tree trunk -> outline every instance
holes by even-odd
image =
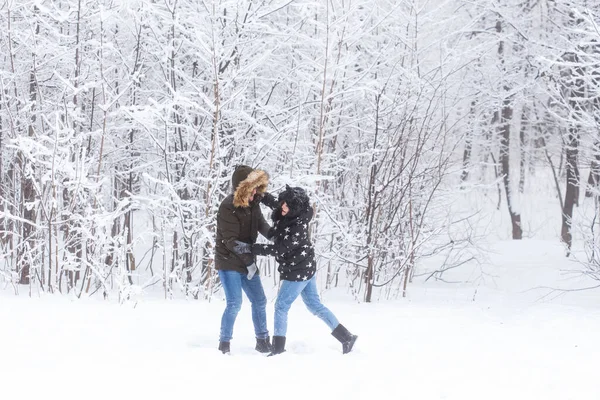
[[[524,193],[525,185],[526,170],[527,152],[527,143],[526,138],[527,128],[529,127],[528,112],[528,107],[524,106],[521,117],[521,125],[519,133],[520,139],[520,166],[519,189],[519,193]]]
[[[65,236],[65,240],[67,244],[66,248],[69,253],[71,253],[76,261],[77,269],[73,271],[72,266],[69,270],[68,277],[69,282],[68,291],[74,288],[77,284],[80,278],[80,272],[84,264],[82,259],[83,249],[81,230],[81,222],[77,218],[71,227],[66,226],[65,232],[69,232]],[[77,7],[75,47],[74,81],[73,84],[76,89],[79,87],[80,60],[80,37],[81,15],[81,0],[79,0]],[[71,195],[76,198],[77,193],[70,193],[65,188],[63,195],[64,200],[67,205],[73,201]],[[74,132],[81,132],[80,126],[75,118],[73,121],[73,128]],[[76,203],[72,209],[75,214],[81,215],[81,207]],[[73,96],[73,104],[76,108],[78,105],[77,89]],[[75,163],[76,159],[75,150],[71,156],[71,162]]]
[[[585,195],[587,197],[598,196],[598,187],[600,183],[600,143],[596,142],[594,146],[594,158],[591,162],[589,176],[587,180],[588,184]]]
[[[35,200],[35,195],[32,178],[29,176],[25,175],[27,167],[27,162],[21,153],[20,160],[24,175],[21,176],[21,187],[23,203],[23,217],[24,221],[22,224],[22,240],[18,257],[19,261],[19,283],[27,286],[30,282],[31,257],[34,246],[34,239],[35,231],[34,226],[36,218],[36,214],[32,204]]]
[[[127,235],[126,239],[127,243],[126,248],[127,255],[126,256],[126,267],[128,280],[131,285],[133,285],[132,271],[135,271],[136,267],[135,257],[132,251],[131,252],[132,246],[133,228],[132,211],[130,210],[125,213],[124,222],[123,224],[125,229],[127,230]]]
[[[8,183],[8,181],[4,175],[4,171],[3,167],[4,161],[4,141],[3,143],[4,134],[2,116],[1,112],[2,110],[3,93],[0,90],[0,215],[3,215],[5,211],[5,201],[8,191],[4,188]],[[0,246],[4,245],[7,234],[6,221],[4,217],[0,216]]]
[[[36,214],[34,205],[35,197],[33,166],[29,166],[24,154],[21,152],[19,158],[21,170],[21,192],[23,208],[22,241],[19,254],[19,283],[26,285],[30,283],[30,274],[33,250],[35,247],[35,242],[34,238],[35,234]],[[35,104],[37,97],[37,88],[35,74],[33,68],[30,73],[29,92],[31,103]],[[30,121],[28,128],[28,135],[31,139],[35,134],[34,125],[36,120],[35,107],[32,105]]]
[[[518,240],[522,239],[521,217],[519,212],[515,210],[512,197],[510,167],[510,126],[513,115],[513,104],[512,106],[513,97],[508,95],[510,88],[506,83],[503,88],[507,96],[504,100],[500,116],[500,124],[499,128],[500,138],[500,154],[499,159],[501,166],[507,201],[507,205],[511,220],[512,226],[512,235],[513,239]],[[504,41],[499,41],[498,53],[502,67],[504,68]],[[499,19],[496,24],[496,30],[499,34],[502,33],[502,23]]]
[[[566,244],[570,251],[572,244],[572,238],[571,229],[573,209],[578,200],[578,196],[579,188],[578,184],[579,178],[579,173],[577,164],[578,160],[579,131],[574,127],[570,127],[566,152],[566,189],[565,198],[562,215],[561,240]]]
[[[513,112],[512,103],[512,98],[508,97],[504,102],[501,114],[500,139],[500,161],[502,172],[507,202],[507,205],[511,220],[512,226],[512,238],[516,240],[522,239],[521,217],[519,212],[515,210],[512,197],[510,166],[510,159],[509,155],[510,151],[510,123],[512,119]]]
[[[372,247],[375,240],[375,230],[374,226],[375,212],[377,204],[375,189],[375,183],[378,171],[376,156],[376,152],[378,144],[379,124],[379,116],[380,94],[375,97],[376,104],[375,117],[375,131],[371,161],[370,174],[368,190],[368,198],[366,214],[367,229],[366,250],[368,254],[367,259],[367,268],[365,274],[365,283],[366,287],[365,298],[365,302],[371,302],[374,279],[374,257]]]
[[[464,183],[468,180],[469,174],[469,166],[471,162],[472,143],[473,137],[473,124],[470,124],[466,133],[465,142],[465,148],[463,154],[463,170],[461,174],[461,189],[462,187],[462,183]],[[472,100],[470,114],[473,115],[475,111],[474,112],[476,102]]]

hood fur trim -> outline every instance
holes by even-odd
[[[261,194],[265,192],[269,182],[269,176],[265,171],[257,169],[251,172],[245,180],[240,183],[234,193],[233,203],[235,207],[249,207],[249,198],[253,190],[257,189],[257,194]]]

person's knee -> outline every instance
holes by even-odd
[[[266,297],[263,293],[262,295],[256,297],[258,298],[254,299],[253,304],[258,307],[262,308],[266,307],[267,301]]]
[[[240,301],[242,300],[234,299],[233,300],[229,300],[228,299],[226,309],[227,307],[228,312],[237,314],[241,309],[242,302]]]
[[[322,310],[320,309],[322,308],[307,307],[310,313],[316,316],[320,315]]]
[[[291,305],[281,301],[276,301],[275,306],[275,311],[276,313],[279,312],[287,313],[289,310]]]
[[[309,301],[305,300],[304,302],[307,308],[311,314],[315,315],[319,315],[323,312],[325,308],[323,304],[322,303],[308,300]]]

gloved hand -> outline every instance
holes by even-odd
[[[268,192],[266,192],[262,194],[261,202],[267,206],[271,208],[276,208],[278,204],[278,202],[276,198],[271,194]]]
[[[251,245],[247,243],[236,240],[235,243],[236,243],[233,248],[233,252],[237,254],[242,254],[251,253]]]
[[[248,271],[247,278],[249,280],[251,280],[256,273],[258,269],[255,263],[251,263],[253,264],[247,266]]]

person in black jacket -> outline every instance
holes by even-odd
[[[358,337],[352,334],[341,324],[333,313],[322,304],[318,294],[315,275],[316,267],[314,249],[310,240],[308,227],[313,215],[313,210],[305,190],[299,187],[290,187],[286,185],[286,190],[279,194],[278,201],[266,192],[263,203],[274,208],[273,217],[274,224],[268,235],[274,244],[252,244],[236,241],[233,251],[239,254],[249,254],[265,256],[274,256],[279,265],[278,270],[282,281],[275,305],[274,332],[271,356],[285,352],[288,312],[293,302],[301,296],[309,311],[324,321],[332,330],[332,335],[342,343],[344,355],[351,351]]]
[[[242,290],[246,294],[251,303],[253,321],[256,339],[256,350],[262,353],[270,353],[271,347],[267,326],[266,309],[266,298],[255,262],[255,257],[250,254],[237,254],[232,251],[236,241],[255,243],[259,232],[267,238],[271,227],[265,220],[260,209],[260,202],[268,184],[268,174],[264,171],[243,165],[236,167],[232,175],[232,182],[233,192],[222,201],[218,210],[215,249],[215,268],[218,272],[219,276],[226,298],[226,307],[222,316],[218,349],[225,354],[229,353],[235,320],[242,305]]]

